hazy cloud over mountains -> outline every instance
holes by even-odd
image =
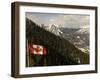
[[[64,14],[60,14],[46,13],[36,13],[26,12],[26,17],[30,19],[36,23],[40,25],[43,24],[47,25],[48,26],[52,25],[53,24],[57,25],[58,26],[59,25],[63,27],[70,28],[81,28],[85,26],[89,27],[89,23],[90,19],[89,21],[89,15],[78,15]]]

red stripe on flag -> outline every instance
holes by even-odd
[[[43,53],[45,56],[47,52],[45,47],[43,47]]]
[[[28,49],[30,54],[34,54],[34,49],[31,42],[30,44],[29,42],[28,47]]]

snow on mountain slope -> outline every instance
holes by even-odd
[[[43,28],[47,30],[56,35],[59,36],[63,33],[60,29],[59,26],[57,26],[53,24],[54,25],[48,26],[43,26]]]
[[[85,26],[84,26],[77,31],[75,32],[78,34],[88,34],[89,32],[89,26],[87,25]]]

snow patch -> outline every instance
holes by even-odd
[[[82,28],[81,28],[77,31],[75,32],[78,34],[88,34],[89,32],[89,25],[84,25],[86,26],[82,26]]]

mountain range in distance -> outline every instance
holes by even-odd
[[[53,24],[54,25],[48,26],[46,26],[42,25],[43,28],[51,32],[56,35],[64,38],[69,41],[77,47],[77,48],[86,53],[89,53],[89,27],[77,28],[70,28],[60,27]]]
[[[65,38],[75,45],[76,47],[86,53],[89,53],[89,28],[65,28],[62,30],[64,33],[64,38]]]

